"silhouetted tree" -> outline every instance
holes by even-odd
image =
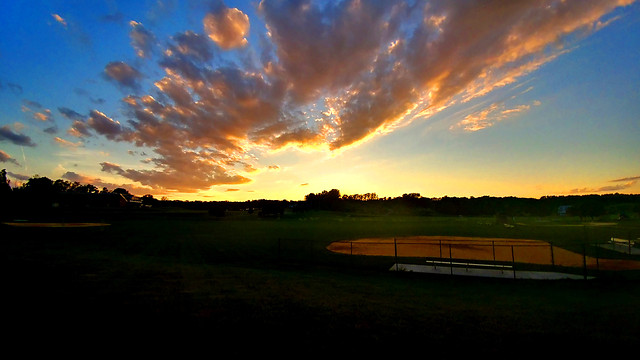
[[[305,201],[311,209],[332,210],[337,210],[341,199],[339,190],[333,189],[329,191],[324,190],[322,193],[315,194],[311,193],[305,196]]]
[[[4,197],[5,196],[10,193],[11,193],[10,180],[7,179],[6,174],[6,169],[2,169],[1,171],[0,169],[0,196]]]

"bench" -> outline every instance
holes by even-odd
[[[514,267],[510,265],[492,264],[488,264],[469,262],[446,261],[438,260],[426,260],[426,263],[436,265],[446,265],[453,266],[451,265],[470,267],[476,267],[480,268],[484,267],[500,269],[511,269]]]

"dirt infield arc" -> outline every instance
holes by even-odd
[[[43,223],[19,222],[6,222],[5,225],[16,227],[31,228],[74,228],[97,227],[101,227],[108,226],[111,224],[101,223],[53,223],[49,222]]]
[[[333,252],[355,255],[382,256],[415,257],[476,260],[481,261],[512,262],[545,265],[554,265],[570,267],[584,267],[603,270],[635,270],[640,269],[640,261],[615,259],[586,256],[555,246],[543,241],[525,239],[491,238],[444,236],[414,236],[410,237],[384,238],[368,238],[335,242],[329,245],[327,249]]]

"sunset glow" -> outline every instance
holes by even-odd
[[[0,168],[5,168],[13,187],[36,175],[112,188],[124,187],[134,194],[185,200],[303,199],[306,194],[336,188],[344,194],[375,193],[382,198],[417,192],[426,197],[459,196],[508,196],[531,197],[577,194],[640,193],[640,4],[634,0],[562,1],[306,1],[115,1],[69,2],[58,1],[8,2],[0,16]]]

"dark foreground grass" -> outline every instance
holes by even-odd
[[[329,253],[323,250],[331,241],[375,236],[430,235],[498,236],[552,239],[560,244],[583,239],[610,236],[611,230],[633,232],[633,225],[608,229],[550,223],[507,228],[488,224],[482,219],[390,218],[361,218],[316,214],[281,219],[184,217],[166,215],[111,221],[112,225],[103,229],[22,229],[2,227],[5,270],[3,326],[10,331],[5,344],[26,353],[62,353],[93,357],[103,353],[152,355],[176,353],[184,356],[279,355],[288,357],[351,356],[396,356],[412,354],[453,358],[463,355],[497,354],[522,358],[562,355],[613,355],[636,349],[640,341],[640,286],[634,277],[587,281],[535,281],[465,278],[387,272],[394,259],[385,258],[358,258]]]

